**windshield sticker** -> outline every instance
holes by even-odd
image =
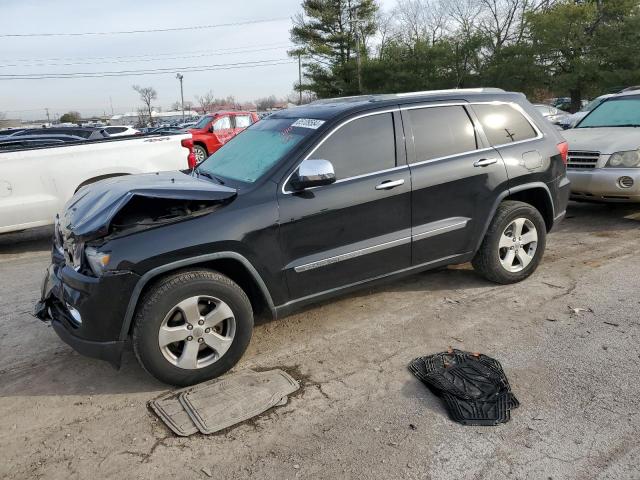
[[[293,123],[290,127],[295,127],[313,129],[317,129],[326,122],[322,120],[312,119],[308,119],[300,118]]]

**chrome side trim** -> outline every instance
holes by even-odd
[[[412,240],[410,236],[407,236],[386,242],[337,255],[325,258],[315,261],[296,266],[294,266],[294,272],[299,273],[318,268],[358,257],[408,243]]]
[[[454,217],[445,219],[415,227],[412,232],[412,240],[420,240],[457,230],[465,228],[470,219],[465,217]]]
[[[459,258],[463,258],[471,252],[466,252],[461,254],[451,255],[417,265],[394,271],[376,276],[363,280],[327,290],[318,293],[312,294],[289,301],[276,307],[276,312],[302,302],[306,302],[318,297],[337,293],[344,290],[395,275],[403,274],[422,269],[438,263],[445,262]]]

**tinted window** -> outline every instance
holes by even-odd
[[[474,126],[463,107],[457,106],[449,107],[436,107],[408,110],[413,132],[417,162],[472,151],[477,148]]]
[[[231,124],[230,117],[227,116],[219,118],[213,125],[215,131],[226,129],[230,129],[231,128]]]
[[[387,113],[368,116],[352,121],[341,127],[318,148],[310,158],[315,159],[324,159],[332,162],[338,180],[383,170],[395,167],[395,139],[392,113]]]
[[[489,141],[493,145],[500,145],[535,138],[537,135],[535,130],[526,118],[518,111],[509,105],[501,104],[484,104],[480,105],[473,105]]]
[[[245,128],[251,125],[251,117],[248,115],[237,115],[236,117],[235,115],[235,120],[236,128]]]
[[[107,133],[112,134],[123,133],[126,129],[127,128],[119,127],[110,127],[106,129]]]

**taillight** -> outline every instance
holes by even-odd
[[[185,149],[186,147],[189,151],[187,158],[188,162],[188,167],[191,169],[195,168],[196,164],[196,157],[194,152],[193,151],[193,140],[189,138],[187,139],[182,139],[181,144]]]
[[[569,147],[567,142],[565,141],[558,144],[557,145],[558,150],[560,154],[565,165],[567,164],[568,155],[568,151]]]

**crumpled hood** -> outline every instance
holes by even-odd
[[[621,151],[637,150],[640,146],[640,128],[636,127],[603,127],[601,128],[580,128],[565,130],[562,134],[569,144],[569,150],[588,151],[597,151],[603,154],[612,154]]]
[[[66,237],[70,235],[79,240],[86,240],[106,235],[111,222],[118,212],[136,197],[154,198],[168,200],[202,201],[212,205],[230,200],[237,194],[237,190],[197,178],[178,171],[121,176],[103,180],[80,189],[66,204],[60,223]]]

